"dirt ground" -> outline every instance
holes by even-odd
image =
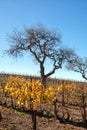
[[[11,109],[13,108],[8,108],[0,106],[0,111],[2,115],[2,119],[0,123],[0,130],[33,130],[32,125],[31,115],[29,114],[27,114],[23,112],[19,112],[16,110]],[[41,117],[37,116],[37,130],[85,130],[87,129],[82,127],[78,127],[68,124],[64,124],[60,123],[60,121],[54,118],[55,117],[51,118]]]

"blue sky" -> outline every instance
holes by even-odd
[[[7,34],[10,33],[16,28],[19,30],[23,29],[24,25],[28,27],[38,23],[41,23],[47,26],[48,28],[53,29],[53,28],[59,30],[62,36],[61,41],[62,39],[63,44],[67,45],[70,47],[75,49],[78,55],[82,57],[86,57],[87,51],[86,52],[87,44],[87,0],[0,0],[0,72],[20,73],[23,73],[31,75],[39,75],[39,65],[32,62],[32,61],[31,57],[24,57],[20,59],[14,59],[8,56],[4,55],[3,55],[2,51],[8,49],[9,47],[9,43],[7,40]],[[57,70],[55,74],[51,76],[53,77],[67,79],[81,80],[85,81],[84,80],[79,73],[71,72],[73,71],[68,71],[63,68],[62,70]],[[49,70],[49,65],[47,67]]]

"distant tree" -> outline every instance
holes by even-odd
[[[11,33],[8,37],[10,41],[12,44],[8,50],[7,51],[8,54],[13,56],[15,57],[22,56],[24,55],[24,51],[30,53],[37,63],[39,63],[40,67],[40,71],[42,82],[43,85],[46,86],[46,79],[50,76],[55,73],[56,70],[62,68],[63,63],[66,61],[70,62],[74,59],[75,55],[74,51],[72,49],[63,47],[61,44],[61,40],[60,33],[57,32],[52,30],[52,31],[45,27],[46,26],[41,25],[37,25],[29,28],[24,28],[24,29],[23,33],[21,30],[20,32],[16,30]],[[51,71],[47,72],[47,73],[45,72],[46,66],[47,61],[49,61],[52,67]]]
[[[80,58],[78,55],[76,59],[77,60],[72,61],[72,63],[69,62],[67,66],[68,70],[72,70],[81,74],[83,78],[87,80],[87,57],[83,58]]]

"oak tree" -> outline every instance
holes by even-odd
[[[15,30],[9,35],[9,39],[12,44],[11,44],[9,49],[7,51],[8,54],[11,55],[15,57],[22,56],[25,54],[24,51],[29,53],[33,55],[32,56],[37,63],[39,63],[40,69],[40,73],[43,85],[46,86],[46,79],[50,76],[55,73],[56,70],[62,68],[63,63],[65,63],[65,61],[71,62],[74,59],[75,55],[74,51],[70,48],[65,47],[62,45],[60,33],[56,31],[51,30],[46,27],[42,25],[36,25],[28,28],[24,28],[24,32]],[[46,65],[47,61],[50,62],[51,66],[51,70],[49,72],[45,72],[46,68]]]
[[[72,63],[69,62],[67,66],[68,70],[74,70],[72,71],[76,72],[80,73],[85,80],[87,80],[87,57],[82,58],[78,56],[77,55],[76,60],[72,61]]]

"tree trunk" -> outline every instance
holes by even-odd
[[[41,81],[45,88],[46,88],[46,77],[44,75],[42,78],[41,76]]]
[[[32,120],[33,126],[33,130],[36,130],[36,110],[32,110]]]
[[[45,72],[43,62],[41,62],[40,65],[40,69],[41,77],[41,81],[45,88],[46,88],[46,82],[47,76],[46,78],[45,74],[44,70]]]

